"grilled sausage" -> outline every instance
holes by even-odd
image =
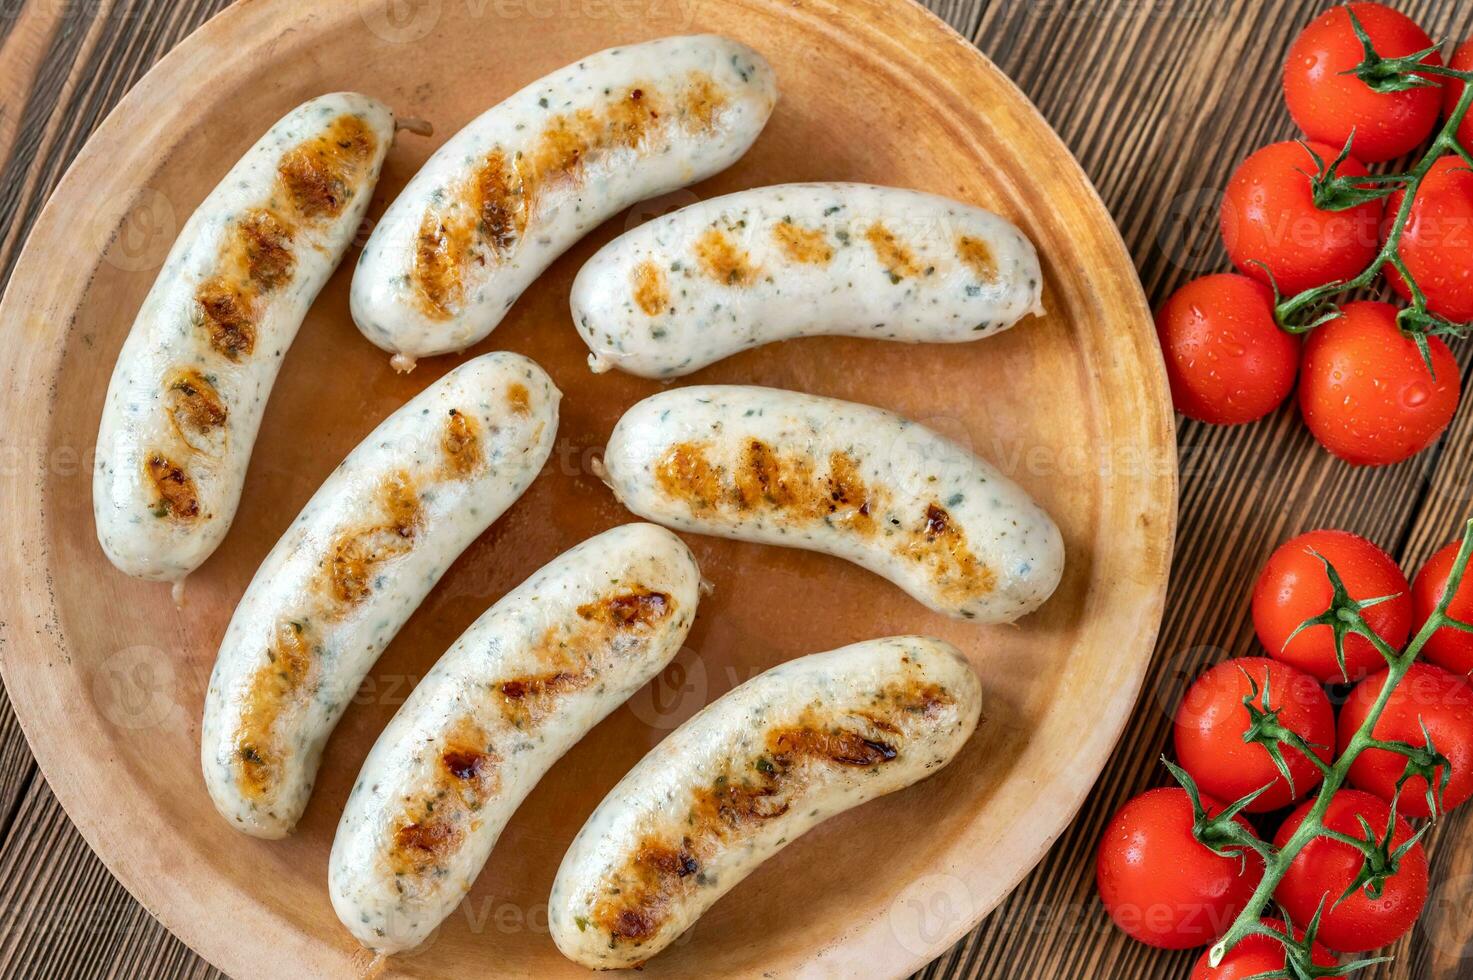
[[[1029,313],[1041,313],[1041,271],[1034,247],[1015,226],[990,212],[941,197],[903,189],[851,183],[803,183],[746,190],[693,205],[643,224],[607,244],[579,271],[570,294],[574,322],[591,351],[590,365],[596,373],[613,368],[645,377],[666,378],[687,374],[739,351],[795,336],[842,335],[909,342],[950,343],[978,340],[1007,328]]]
[[[626,206],[708,177],[732,164],[756,140],[776,101],[775,76],[762,57],[742,44],[714,35],[673,37],[599,52],[532,83],[465,126],[430,158],[384,215],[365,248],[353,280],[350,305],[359,328],[373,343],[394,354],[395,367],[408,371],[417,357],[463,350],[492,331],[521,293],[556,257],[594,227]]]
[[[549,904],[549,928],[559,949],[573,961],[596,970],[636,966],[663,950],[720,898],[767,859],[826,818],[919,781],[948,764],[976,729],[982,695],[977,675],[955,648],[940,640],[910,635],[873,640],[785,663],[732,690],[678,728],[632,769],[600,804],[574,840],[556,875]]]
[[[202,761],[206,784],[218,810],[240,830],[258,837],[277,838],[289,833],[306,806],[326,740],[371,665],[455,558],[523,493],[546,462],[554,440],[560,394],[540,367],[521,355],[499,352],[477,357],[446,375],[381,423],[324,482],[265,559],[242,598],[227,629],[207,691],[202,737]]]
[[[963,448],[911,421],[869,406],[781,390],[747,386],[696,386],[661,392],[633,406],[616,424],[602,462],[615,497],[637,515],[674,528],[748,541],[820,551],[847,559],[882,575],[931,608],[951,616],[988,623],[1012,621],[1041,605],[1057,586],[1063,571],[1063,540],[1053,521],[1016,484]]]
[[[650,524],[630,524],[599,534],[553,560],[487,611],[449,649],[397,713],[368,756],[340,821],[329,866],[330,893],[339,918],[366,947],[388,954],[418,946],[455,907],[474,883],[511,815],[544,774],[583,735],[660,671],[678,651],[696,613],[700,573],[688,549],[674,534]]]
[[[98,436],[93,501],[98,538],[107,557],[123,572],[144,578],[179,583],[217,548],[233,520],[265,404],[281,363],[309,307],[358,231],[393,135],[394,117],[383,104],[357,93],[336,93],[309,100],[283,117],[237,163],[188,220],[170,252],[121,349],[106,397]]]

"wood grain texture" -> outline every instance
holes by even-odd
[[[1287,408],[1262,423],[1232,430],[1184,424],[1179,431],[1183,478],[1175,573],[1155,662],[1131,726],[1081,813],[1043,862],[992,916],[921,975],[933,978],[1093,977],[1160,978],[1185,976],[1191,955],[1159,953],[1128,941],[1111,928],[1092,891],[1092,852],[1105,820],[1130,794],[1165,781],[1156,760],[1168,742],[1169,712],[1186,683],[1209,661],[1257,651],[1245,606],[1255,571],[1279,540],[1313,526],[1336,526],[1367,534],[1412,568],[1445,541],[1473,507],[1473,411],[1464,410],[1440,446],[1389,471],[1356,471],[1327,458]],[[1018,82],[1075,152],[1117,219],[1153,303],[1187,278],[1226,265],[1214,231],[1216,194],[1236,161],[1258,145],[1293,134],[1275,84],[1277,68],[1294,29],[1328,4],[1298,0],[932,0],[931,6]],[[7,279],[26,231],[70,160],[106,112],[152,63],[223,4],[219,0],[77,3],[11,0],[0,9],[0,277]],[[34,767],[7,702],[0,701],[0,868],[5,916],[0,922],[0,976],[203,976],[215,973],[160,927],[117,885],[74,832]],[[1434,892],[1429,915],[1376,977],[1450,978],[1473,975],[1473,819],[1466,808],[1433,832]],[[1473,8],[1463,2],[1398,1],[1438,37],[1473,35]]]

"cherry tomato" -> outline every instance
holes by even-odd
[[[1418,630],[1425,623],[1446,591],[1448,579],[1460,546],[1455,542],[1446,546],[1431,557],[1417,574],[1412,591],[1414,622]],[[1445,627],[1432,634],[1420,654],[1427,660],[1455,674],[1467,677],[1473,670],[1473,634]],[[1473,566],[1466,572],[1457,593],[1449,603],[1448,614],[1463,622],[1473,622]]]
[[[1444,156],[1433,164],[1415,195],[1399,245],[1400,254],[1408,270],[1423,292],[1430,311],[1455,322],[1473,321],[1473,228],[1473,169],[1456,156]],[[1388,268],[1387,278],[1398,293],[1409,300],[1411,294],[1403,278],[1396,270]],[[1394,217],[1402,204],[1403,191],[1389,198],[1386,212]]]
[[[1174,404],[1187,417],[1215,424],[1239,424],[1265,416],[1285,399],[1293,387],[1300,346],[1298,338],[1279,329],[1273,317],[1273,292],[1257,281],[1236,274],[1215,274],[1196,279],[1180,287],[1159,310],[1156,320]]]
[[[1328,699],[1315,678],[1295,668],[1267,658],[1245,657],[1222,662],[1203,673],[1187,691],[1174,719],[1174,745],[1179,764],[1194,778],[1202,791],[1231,802],[1267,784],[1274,784],[1246,808],[1251,812],[1264,812],[1284,807],[1320,783],[1321,771],[1293,747],[1281,747],[1281,753],[1294,779],[1293,791],[1276,767],[1267,749],[1261,744],[1244,742],[1243,736],[1250,726],[1250,715],[1243,702],[1256,683],[1258,693],[1253,703],[1262,710],[1266,684],[1269,690],[1269,710],[1276,710],[1278,722],[1315,747],[1315,755],[1330,763],[1336,722]]]
[[[1334,566],[1352,599],[1362,600],[1395,594],[1396,598],[1368,607],[1361,612],[1373,632],[1393,648],[1401,649],[1410,633],[1411,607],[1408,582],[1389,555],[1362,537],[1340,530],[1314,530],[1290,539],[1272,553],[1260,574],[1252,595],[1252,617],[1258,638],[1274,659],[1287,663],[1325,683],[1345,680],[1336,662],[1332,631],[1328,625],[1315,625],[1288,639],[1300,624],[1327,611],[1333,596],[1324,564],[1309,551],[1317,552]],[[1385,661],[1366,637],[1352,634],[1345,636],[1344,655],[1348,680],[1356,680],[1384,667]]]
[[[1299,142],[1289,141],[1264,146],[1241,163],[1229,181],[1220,213],[1221,233],[1231,259],[1240,272],[1266,283],[1276,284],[1282,296],[1290,296],[1326,283],[1354,279],[1374,258],[1380,248],[1381,201],[1370,201],[1344,211],[1321,211],[1314,204],[1310,176],[1318,171],[1311,152]],[[1343,176],[1364,176],[1368,170],[1355,159],[1346,159],[1336,171]],[[1309,147],[1326,162],[1334,159],[1339,148],[1312,142]]]
[[[1335,904],[1361,871],[1364,856],[1351,845],[1319,836],[1311,841],[1297,854],[1275,892],[1275,898],[1292,921],[1307,924],[1323,902],[1324,909],[1317,938],[1329,948],[1349,953],[1364,952],[1390,944],[1410,930],[1421,911],[1428,893],[1428,861],[1420,842],[1402,856],[1396,872],[1385,879],[1379,899],[1369,897],[1362,888]],[[1357,816],[1365,818],[1380,841],[1392,817],[1387,802],[1359,790],[1339,790],[1331,800],[1324,816],[1324,826],[1333,831],[1365,839]],[[1314,804],[1310,801],[1300,806],[1286,819],[1275,838],[1275,846],[1283,848]],[[1393,851],[1413,835],[1407,821],[1397,816],[1392,841]]]
[[[1473,796],[1473,689],[1456,676],[1435,665],[1417,662],[1393,691],[1372,733],[1375,738],[1424,746],[1423,724],[1437,751],[1449,759],[1451,774],[1442,797],[1442,810],[1450,810]],[[1348,773],[1351,784],[1389,802],[1406,767],[1406,757],[1383,749],[1367,749],[1357,756]],[[1342,753],[1365,720],[1387,677],[1384,671],[1363,681],[1353,690],[1339,716],[1339,749]],[[1397,810],[1410,818],[1432,816],[1426,800],[1426,780],[1419,776],[1406,781]]]
[[[1207,944],[1223,934],[1248,902],[1262,875],[1262,863],[1252,854],[1245,862],[1236,857],[1221,857],[1196,840],[1192,833],[1193,813],[1189,797],[1179,786],[1150,790],[1128,801],[1112,818],[1100,843],[1096,865],[1097,886],[1107,910],[1119,928],[1139,941],[1162,948],[1181,949]],[[1222,805],[1204,794],[1201,801],[1209,813],[1220,812]],[[1252,829],[1240,815],[1238,822]]]
[[[1390,160],[1409,152],[1429,136],[1437,122],[1442,99],[1438,86],[1421,87],[1399,92],[1379,93],[1351,73],[1364,59],[1363,47],[1355,35],[1346,6],[1337,6],[1307,25],[1292,43],[1283,68],[1283,88],[1290,114],[1303,132],[1312,139],[1342,148],[1354,130],[1353,155],[1368,163]],[[1432,40],[1411,18],[1378,3],[1354,3],[1349,5],[1372,41],[1377,54],[1384,58],[1401,57],[1432,47]],[[1440,66],[1441,57],[1434,52],[1425,63]]]
[[[1462,93],[1464,83],[1460,80],[1448,78],[1438,79],[1443,87],[1443,109],[1445,118],[1450,118]],[[1469,39],[1455,50],[1449,62],[1449,67],[1463,71],[1473,70],[1473,39]],[[1473,110],[1470,110],[1458,127],[1457,139],[1465,148],[1473,148]]]
[[[1241,980],[1281,972],[1286,966],[1283,946],[1278,940],[1255,934],[1244,938],[1228,952],[1217,968],[1209,967],[1210,950],[1204,951],[1194,967],[1190,980]],[[1338,960],[1323,946],[1317,942],[1312,947],[1311,958],[1318,966],[1336,966]],[[1284,934],[1287,928],[1285,923],[1278,919],[1266,918],[1261,922]],[[1304,933],[1302,929],[1295,929],[1294,936],[1302,941]],[[1327,980],[1343,980],[1343,978],[1327,978]]]
[[[1430,374],[1414,341],[1404,336],[1395,323],[1396,308],[1380,302],[1345,303],[1340,316],[1312,330],[1304,348],[1299,395],[1301,415],[1314,437],[1334,455],[1353,465],[1388,465],[1405,460],[1430,445],[1449,424],[1458,406],[1460,370],[1446,344],[1438,337],[1427,338],[1436,375]]]

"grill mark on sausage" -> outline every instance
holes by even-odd
[[[874,770],[898,759],[915,729],[933,726],[943,711],[956,703],[953,697],[938,686],[907,678],[880,689],[865,712],[837,713],[816,705],[805,710],[794,723],[767,732],[760,755],[729,759],[712,784],[691,790],[687,812],[645,832],[633,854],[605,885],[589,916],[615,942],[641,943],[653,937],[669,919],[675,902],[712,883],[706,868],[724,847],[734,847],[755,836],[767,822],[790,811],[814,784],[842,770]]]
[[[773,232],[774,238],[785,255],[792,261],[804,264],[824,265],[831,261],[834,251],[822,230],[802,227],[787,219],[783,219],[774,226]]]
[[[333,120],[325,132],[296,146],[284,156],[278,166],[278,181],[296,213],[310,221],[333,218],[341,214],[356,193],[358,185],[377,149],[377,138],[365,121],[355,115],[342,115]]]
[[[499,788],[501,756],[497,753],[489,735],[470,717],[464,717],[451,726],[435,757],[430,785],[402,810],[395,819],[385,859],[401,893],[420,895],[435,889],[448,872],[447,861],[460,848],[476,817]]]
[[[530,395],[525,385],[514,382],[507,386],[506,397],[508,407],[515,413],[523,416],[530,414]]]
[[[331,616],[343,616],[369,597],[376,586],[376,578],[385,564],[407,553],[413,548],[415,536],[423,525],[424,515],[414,482],[405,470],[386,477],[379,488],[379,508],[382,514],[377,522],[340,532],[322,563],[320,586],[330,603],[325,612]]]
[[[646,260],[638,265],[633,272],[633,297],[637,306],[648,316],[655,316],[669,309],[670,299],[667,281],[663,270],[652,261]]]
[[[577,607],[578,619],[567,626],[550,628],[541,640],[536,659],[548,669],[492,683],[487,694],[505,724],[523,735],[538,728],[567,696],[595,683],[611,660],[634,655],[653,635],[653,629],[675,612],[670,595],[636,585]],[[481,809],[498,788],[501,757],[493,750],[493,736],[468,715],[453,723],[444,739],[429,784],[416,791],[394,820],[393,845],[387,858],[403,889],[428,889],[464,840],[470,816]]]
[[[237,783],[243,795],[252,800],[265,801],[274,797],[282,772],[285,750],[275,730],[279,718],[306,700],[316,668],[311,634],[302,621],[284,620],[276,624],[267,646],[267,661],[257,668],[248,686],[234,739],[235,754],[238,761]]]
[[[711,128],[727,103],[725,94],[707,73],[693,72],[669,94],[644,81],[612,94],[599,106],[553,115],[525,151],[512,154],[500,146],[491,150],[468,179],[449,189],[443,202],[429,207],[421,219],[410,278],[416,302],[427,316],[440,320],[450,319],[464,301],[466,275],[471,266],[499,265],[517,247],[534,217],[539,201],[552,188],[581,181],[585,169],[619,153],[654,147],[681,129],[692,133]]]
[[[256,306],[254,294],[233,284],[220,275],[203,282],[197,289],[196,296],[212,348],[231,361],[237,361],[253,352],[256,338]]]
[[[445,470],[452,479],[463,479],[479,471],[484,464],[484,456],[479,435],[479,424],[475,418],[455,408],[450,408],[441,441],[441,449],[446,461]]]
[[[696,242],[694,248],[699,265],[708,277],[719,283],[730,286],[750,286],[757,280],[758,269],[751,264],[748,253],[738,247],[724,231],[714,227],[707,230]]]
[[[153,507],[153,513],[158,517],[166,517],[179,522],[187,522],[199,517],[201,510],[197,488],[193,479],[182,466],[159,451],[149,455],[145,463],[147,475],[157,494],[157,499]]]
[[[894,283],[902,279],[917,276],[921,271],[912,251],[881,223],[875,222],[866,231],[865,236],[874,251],[877,258]]]
[[[167,384],[165,395],[165,409],[177,434],[193,451],[211,454],[218,453],[218,447],[214,445],[228,417],[228,412],[218,391],[210,379],[196,369],[187,368],[175,372]]]
[[[945,595],[961,598],[988,594],[996,588],[996,576],[992,569],[981,562],[971,550],[962,529],[955,523],[950,514],[938,501],[927,504],[922,529],[908,537],[900,552],[906,558],[928,566],[932,580]]]
[[[740,517],[763,512],[780,512],[794,523],[825,520],[853,528],[863,534],[873,534],[879,495],[866,485],[858,470],[858,460],[843,451],[830,453],[828,471],[820,477],[808,455],[782,454],[760,439],[748,439],[744,443],[733,473],[711,460],[709,445],[683,442],[668,450],[655,465],[655,482],[667,496],[684,502],[697,517],[724,514]]]
[[[807,453],[781,453],[763,441],[753,438],[745,440],[731,469],[712,459],[713,449],[708,443],[686,442],[674,445],[655,462],[653,481],[666,498],[683,504],[695,518],[722,516],[739,520],[759,515],[792,526],[822,522],[869,537],[876,536],[893,496],[883,488],[868,486],[859,471],[859,460],[847,452],[831,452],[826,471],[821,471]],[[940,502],[931,501],[913,523],[901,522],[885,540],[892,553],[927,566],[933,585],[947,597],[960,601],[991,593],[996,587],[996,574],[973,554],[964,531]]]
[[[991,248],[986,241],[970,236],[963,235],[958,237],[956,245],[957,252],[962,261],[970,268],[980,281],[985,283],[996,281],[998,274],[996,260]]]

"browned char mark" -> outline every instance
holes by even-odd
[[[561,698],[598,680],[612,658],[630,655],[631,645],[649,641],[654,629],[674,613],[674,602],[669,594],[633,585],[577,608],[579,620],[564,628],[551,628],[543,639],[539,659],[546,667],[539,673],[505,679],[493,689],[504,720],[522,730],[539,724],[554,710]]]
[[[775,225],[773,231],[774,237],[782,251],[790,260],[802,264],[825,265],[832,259],[834,251],[822,230],[805,228],[785,219]]]
[[[876,222],[867,229],[865,236],[873,249],[877,258],[890,277],[892,282],[898,282],[902,279],[917,276],[922,271],[911,249],[898,239],[891,230],[880,223]]]
[[[566,696],[594,684],[611,658],[630,654],[630,643],[650,638],[652,630],[675,611],[670,595],[635,585],[578,607],[579,620],[565,628],[551,628],[542,639],[537,658],[546,668],[540,672],[500,680],[489,689],[490,700],[504,722],[524,735],[541,724]],[[492,742],[494,736],[470,717],[457,720],[446,735],[428,785],[414,793],[395,820],[394,842],[388,860],[393,871],[404,878],[400,886],[415,890],[433,887],[433,876],[463,843],[470,821],[497,789],[500,758]]]
[[[278,166],[279,181],[292,208],[303,218],[310,221],[337,217],[357,193],[358,187],[377,149],[377,138],[363,119],[352,115],[343,115],[335,119],[324,133],[296,146],[285,155]]]
[[[694,246],[697,261],[706,275],[713,280],[724,285],[746,287],[757,281],[759,270],[751,262],[748,252],[738,246],[727,233],[718,228],[711,228],[698,239]]]
[[[387,477],[379,487],[379,519],[339,532],[324,562],[319,591],[326,595],[328,603],[324,611],[331,619],[346,614],[372,594],[383,565],[411,551],[416,535],[423,525],[424,515],[414,481],[407,472],[401,471]]]
[[[224,425],[228,417],[228,412],[214,384],[201,372],[191,367],[175,372],[167,384],[165,398],[166,411],[178,435],[196,451],[203,451],[203,444]]]
[[[735,469],[731,472],[710,458],[710,447],[700,443],[680,443],[670,449],[656,464],[655,481],[665,495],[683,502],[695,516],[726,515],[740,517],[770,512],[786,516],[793,524],[825,520],[845,524],[867,535],[875,530],[874,510],[878,499],[860,476],[858,460],[843,451],[830,453],[828,472],[820,477],[811,458],[802,454],[782,454],[764,441],[750,438],[744,444]]]
[[[158,517],[166,517],[179,522],[192,521],[200,516],[201,508],[196,484],[183,467],[162,453],[154,452],[147,457],[145,464],[146,473],[156,495],[152,512]]]
[[[973,272],[981,282],[993,282],[997,277],[998,271],[994,254],[986,241],[970,236],[963,235],[958,237],[956,247],[958,256]]]
[[[234,362],[254,353],[264,298],[291,282],[296,269],[295,247],[302,227],[336,217],[355,193],[372,160],[377,140],[367,124],[356,116],[342,115],[332,122],[325,133],[292,147],[280,160],[272,205],[252,208],[235,219],[225,236],[215,274],[198,286],[195,295],[212,348]]]
[[[815,784],[842,770],[876,769],[898,758],[913,730],[931,725],[955,700],[940,687],[911,678],[884,687],[863,713],[832,715],[821,708],[806,710],[795,723],[767,732],[764,750],[754,758],[733,759],[711,784],[692,791],[688,811],[660,816],[665,826],[647,832],[633,856],[615,874],[606,893],[592,909],[592,920],[616,942],[643,942],[654,936],[669,918],[673,904],[705,884],[707,866],[720,850],[754,836],[765,823],[802,804],[804,794]]]
[[[243,698],[240,722],[233,741],[238,762],[237,783],[243,795],[252,800],[271,800],[275,795],[282,775],[287,749],[276,727],[280,718],[299,707],[308,697],[316,667],[311,633],[304,623],[291,620],[277,622],[267,645],[267,660],[257,668]]]
[[[471,267],[499,264],[518,246],[535,214],[540,199],[552,188],[579,182],[586,167],[615,153],[652,147],[670,138],[678,128],[692,133],[710,129],[727,103],[725,92],[705,73],[693,72],[672,92],[663,92],[644,82],[610,94],[601,106],[554,114],[522,153],[494,147],[465,181],[446,189],[444,200],[427,208],[420,222],[410,279],[418,304],[425,315],[442,320],[452,317],[464,301],[467,274]]]
[[[733,468],[713,460],[709,444],[690,442],[673,445],[654,465],[654,482],[664,496],[684,505],[695,518],[722,517],[741,519],[760,515],[793,526],[810,526],[820,521],[874,538],[893,496],[883,487],[869,487],[860,472],[860,461],[846,452],[831,452],[825,473],[805,452],[784,453],[756,438],[746,440]],[[928,566],[934,585],[957,602],[992,592],[996,585],[995,574],[972,553],[964,531],[939,502],[931,501],[923,513],[890,527],[889,545],[896,554]]]
[[[477,814],[499,788],[501,758],[495,751],[486,732],[472,720],[464,717],[449,730],[435,760],[429,787],[406,805],[397,818],[387,859],[389,868],[396,876],[400,888],[415,894],[433,887],[443,875],[447,860],[459,849]]]
[[[633,272],[633,297],[637,306],[648,316],[656,316],[664,312],[669,308],[670,298],[668,284],[663,270],[652,261],[646,260],[638,265]]]
[[[453,407],[449,412],[440,446],[445,459],[446,472],[454,479],[463,479],[479,471],[484,464],[484,455],[479,435],[480,426],[476,418]]]

